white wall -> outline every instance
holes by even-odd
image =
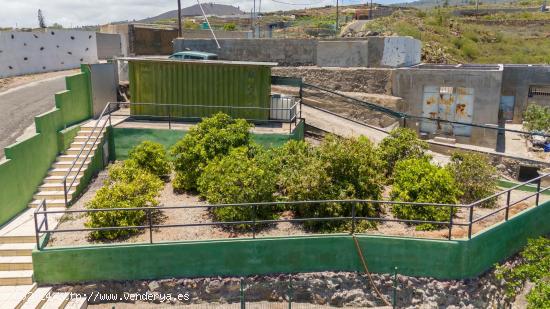
[[[381,65],[385,66],[394,67],[412,66],[420,63],[421,59],[421,42],[411,37],[386,37],[384,40],[384,50]]]
[[[15,31],[4,31],[0,32],[0,78],[19,75],[77,68],[83,63],[94,63],[98,62],[96,37],[95,32],[70,30],[52,29],[47,29],[42,31],[25,32]]]

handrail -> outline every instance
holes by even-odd
[[[78,175],[81,171],[84,165],[95,145],[100,135],[98,134],[85,157],[82,161],[78,170],[76,174],[67,189],[67,179],[70,175],[78,160],[88,144],[95,132],[98,126],[103,119],[108,108],[110,109],[110,102],[108,102],[104,108],[97,121],[95,125],[83,145],[64,178],[63,179],[65,205],[65,207],[68,207],[68,193],[70,191],[76,180]],[[101,133],[105,127],[107,121],[105,121],[102,127],[98,133]]]
[[[502,191],[496,193],[490,196],[474,202],[468,205],[470,206],[474,206],[485,202],[492,199],[500,196],[514,190],[526,185],[536,182],[537,182],[546,177],[550,176],[550,173],[542,175],[541,175],[528,181],[518,184],[512,187]]]

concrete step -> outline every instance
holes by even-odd
[[[86,309],[88,306],[86,297],[77,297],[70,299],[64,309]]]
[[[67,175],[72,176],[83,174],[86,169],[83,167],[80,171],[80,173],[79,173],[78,169],[75,169],[71,170],[68,168],[54,168],[49,170],[48,175],[49,176],[63,176]]]
[[[69,300],[70,293],[68,292],[53,292],[55,293],[51,293],[44,303],[42,307],[42,309],[60,309],[65,308]]]
[[[0,256],[0,271],[6,271],[27,270],[32,270],[32,257],[30,256]]]
[[[73,161],[58,161],[53,164],[53,167],[56,168],[71,168],[71,166],[73,170],[78,170],[82,165],[84,168],[88,167],[91,162],[91,158],[89,156],[88,158],[83,164],[83,160],[77,161],[73,166]]]
[[[75,141],[70,144],[70,148],[78,148],[80,149],[84,147],[86,149],[88,149],[92,147],[92,145],[98,145],[101,143],[101,139],[98,139],[96,142],[95,137],[94,139],[86,142],[86,141],[79,142],[81,141]]]
[[[104,134],[104,132],[101,132],[101,133],[97,131],[92,134],[91,131],[82,131],[82,130],[78,132],[76,137],[83,137],[87,138],[88,136],[92,136],[94,137],[99,136],[103,136]]]
[[[83,151],[82,151],[81,147],[76,148],[72,147],[66,151],[66,154],[73,155],[79,155],[79,154],[83,157],[85,157],[88,152],[89,148],[88,148]],[[91,153],[90,151],[90,157],[92,156],[94,151],[97,149],[97,146],[94,146],[92,149]]]
[[[33,292],[22,304],[20,308],[21,309],[30,309],[41,308],[46,301],[49,297],[52,290],[52,288],[50,287],[37,287]]]
[[[48,210],[52,210],[49,208],[65,208],[65,202],[64,197],[63,199],[59,199],[55,200],[56,199],[48,200],[47,198],[46,202],[46,206]],[[41,201],[42,200],[33,200],[29,205],[28,207],[31,208],[36,208],[40,205]]]
[[[0,244],[6,244],[25,243],[31,243],[35,244],[36,240],[35,236],[27,235],[23,235],[19,236],[0,236]]]
[[[0,271],[0,286],[24,285],[32,285],[32,278],[33,270],[18,270],[16,271]]]
[[[31,243],[12,243],[0,244],[0,257],[7,256],[31,256],[33,248],[35,247],[35,243],[33,242]]]
[[[84,159],[84,157],[79,157],[76,155],[62,155],[58,156],[58,162],[64,161],[62,162],[67,162],[67,161],[72,163],[72,162],[76,160],[78,162],[82,162]]]
[[[31,284],[29,285],[7,286],[0,286],[0,308],[20,308],[26,300],[37,288],[37,284]]]
[[[48,201],[53,200],[64,200],[65,198],[65,193],[62,191],[40,191],[34,195],[34,199],[39,200],[45,199],[48,207],[49,204]],[[72,197],[75,192],[76,191],[72,190],[67,193],[67,199],[69,202],[72,198]]]
[[[40,191],[63,191],[64,189],[64,185],[62,182],[52,183],[46,183],[42,184],[39,188]],[[72,186],[72,188],[76,188],[79,184],[79,183],[78,179]],[[70,180],[68,179],[67,184],[67,188],[72,180],[73,179]]]
[[[64,175],[50,175],[52,176],[47,176],[44,180],[44,182],[45,184],[50,183],[62,183],[63,179],[64,179]],[[67,185],[68,187],[75,177],[77,179],[75,182],[75,183],[79,181],[83,176],[83,174],[81,174],[77,176],[71,176],[67,177]]]

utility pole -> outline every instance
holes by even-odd
[[[182,28],[181,11],[181,0],[177,0],[178,6],[178,37],[182,37]]]

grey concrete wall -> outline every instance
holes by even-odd
[[[322,41],[318,42],[316,64],[321,67],[368,67],[368,41]]]
[[[98,59],[111,59],[117,57],[123,56],[122,49],[121,36],[120,34],[102,33],[97,33],[96,35],[97,45],[97,49]]]
[[[248,38],[252,38],[252,31],[221,31],[215,30],[214,32],[217,38],[219,39],[236,38],[240,38],[244,39]],[[182,35],[183,39],[212,39],[212,35],[210,30],[198,30],[184,29]]]
[[[317,41],[306,39],[218,39],[221,49],[218,49],[213,39],[176,39],[174,42],[174,51],[194,50],[199,51],[217,53],[220,59],[226,60],[243,61],[254,61],[277,62],[281,65],[315,65],[317,54]]]
[[[513,121],[515,123],[521,123],[523,120],[523,114],[527,107],[529,86],[539,86],[550,85],[550,66],[542,65],[504,65],[502,85],[502,96],[515,96],[514,116]]]
[[[129,47],[129,29],[128,24],[106,24],[108,25],[104,25],[100,26],[100,32],[103,33],[119,34],[121,39],[121,45],[122,55],[125,56],[129,56],[130,52]]]
[[[99,63],[90,65],[92,94],[93,110],[93,114],[94,118],[98,118],[108,102],[117,102],[117,87],[118,85],[116,67],[116,63]]]
[[[282,66],[291,66],[314,65],[333,67],[337,66],[344,67],[400,67],[414,65],[420,63],[421,44],[418,40],[408,37],[370,37],[366,39],[344,39],[319,41],[310,39],[219,39],[221,49],[218,49],[213,39],[175,39],[174,44],[174,51],[195,50],[216,53],[220,56],[220,59],[229,60],[277,62]]]
[[[422,117],[424,87],[429,86],[474,88],[473,123],[497,126],[501,93],[502,75],[502,70],[470,69],[459,69],[443,65],[438,68],[434,64],[433,69],[418,67],[396,69],[392,84],[392,95],[402,97],[405,101],[403,112]],[[457,137],[457,142],[495,148],[497,140],[497,130],[478,128],[473,128],[470,137]],[[419,131],[420,122],[408,121],[408,126]]]

